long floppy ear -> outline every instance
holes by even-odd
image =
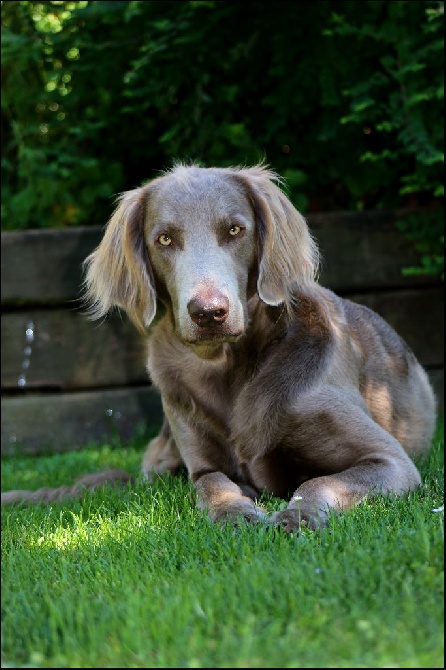
[[[88,256],[84,262],[85,271],[84,292],[85,299],[88,306],[87,311],[91,318],[104,317],[111,307],[117,306],[125,310],[140,332],[145,332],[156,314],[156,294],[153,277],[145,244],[144,231],[144,222],[146,206],[147,187],[142,187],[124,193],[120,196],[118,205],[108,224],[103,238],[96,250]]]
[[[257,287],[260,298],[269,305],[287,304],[288,309],[291,305],[293,288],[307,286],[316,280],[319,262],[319,254],[317,245],[310,233],[305,220],[275,183],[280,180],[275,173],[260,165],[239,170],[237,174],[243,181],[255,213],[258,229],[259,251],[259,267]]]

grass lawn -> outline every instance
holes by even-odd
[[[17,505],[2,511],[2,667],[245,668],[357,668],[443,668],[443,512],[432,511],[443,505],[443,427],[441,423],[429,457],[418,464],[424,479],[423,488],[403,499],[375,499],[335,519],[322,531],[288,535],[263,526],[213,526],[195,506],[193,489],[185,478],[162,478],[150,487],[141,481],[125,489],[102,488],[79,501],[28,508]],[[137,474],[143,451],[139,441],[120,450],[106,445],[61,455],[3,459],[2,490],[68,483],[81,474],[108,466],[123,467]],[[260,502],[271,511],[281,508],[283,501],[265,497]]]

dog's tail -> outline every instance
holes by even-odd
[[[120,469],[108,469],[97,473],[84,475],[75,480],[74,484],[62,486],[56,488],[46,487],[34,491],[24,490],[13,490],[1,494],[1,505],[17,503],[29,504],[48,503],[80,498],[88,491],[92,491],[100,486],[108,484],[121,486],[136,482],[136,478],[125,471]],[[148,484],[153,482],[156,477],[166,474],[176,475],[183,466],[182,458],[173,439],[167,419],[165,418],[159,435],[150,441],[145,451],[142,464],[141,473]]]
[[[16,503],[32,504],[57,502],[65,500],[78,499],[84,495],[86,491],[92,491],[100,486],[108,484],[117,485],[124,485],[132,482],[136,479],[125,471],[118,469],[108,469],[101,472],[84,475],[75,480],[74,484],[62,486],[56,488],[46,487],[41,488],[35,491],[21,490],[14,490],[7,492],[1,494],[1,504],[6,505]]]

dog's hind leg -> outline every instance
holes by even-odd
[[[378,425],[361,407],[339,399],[326,393],[313,400],[312,408],[302,402],[301,411],[288,418],[289,449],[295,448],[304,462],[311,468],[318,465],[321,476],[317,476],[302,483],[295,491],[286,509],[275,513],[270,519],[271,523],[281,527],[288,532],[299,529],[302,523],[314,529],[325,525],[329,519],[330,514],[351,508],[365,498],[381,494],[390,495],[400,495],[418,488],[421,483],[421,478],[414,464],[398,441]]]
[[[183,461],[176,446],[174,439],[172,435],[169,423],[165,416],[159,435],[150,441],[145,451],[141,467],[142,473],[149,482],[153,481],[154,477],[168,473],[172,475],[176,475],[183,465]]]

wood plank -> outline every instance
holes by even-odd
[[[1,455],[34,454],[45,452],[59,452],[77,449],[92,443],[102,443],[108,440],[127,442],[138,429],[144,430],[144,426],[156,426],[161,424],[162,411],[159,395],[152,387],[141,387],[102,391],[75,393],[27,395],[23,397],[3,397],[1,402],[2,418],[1,441]]]
[[[103,228],[98,226],[67,229],[52,229],[6,232],[1,232],[1,260],[2,304],[56,304],[79,297],[82,278],[82,263],[86,257],[98,244],[102,236]]]
[[[439,412],[444,412],[444,368],[440,368],[436,369],[429,369],[427,370],[430,380],[435,392],[437,400],[438,408]]]
[[[135,435],[136,431],[161,425],[162,411],[159,395],[153,388],[143,387],[136,389],[127,388],[108,391],[96,391],[77,393],[27,395],[23,397],[3,397],[1,403],[2,418],[1,447],[2,456],[47,453],[52,451],[56,453],[81,448],[93,443],[103,443],[108,440],[121,440],[123,445]],[[440,408],[444,409],[444,369],[437,369],[428,372],[437,394]]]
[[[145,342],[125,316],[112,315],[99,324],[89,321],[76,310],[48,310],[26,309],[20,312],[5,313],[2,317],[2,327],[1,378],[3,390],[24,389],[77,389],[93,387],[109,387],[143,383],[149,381],[145,366]],[[373,309],[384,317],[406,341],[424,365],[438,366],[444,363],[444,314],[443,310],[444,296],[443,289],[439,288],[409,289],[379,293],[353,294],[351,298]],[[33,324],[34,342],[27,342],[25,333],[29,324]]]
[[[432,281],[431,277],[405,277],[402,273],[403,268],[419,264],[419,256],[412,246],[395,227],[396,221],[407,216],[407,210],[393,210],[389,211],[351,212],[333,212],[308,215],[307,220],[313,234],[319,244],[322,257],[322,265],[320,279],[321,284],[336,291],[371,289],[421,285]]]
[[[146,346],[144,340],[127,318],[114,313],[101,323],[90,321],[77,310],[51,310],[25,309],[21,311],[3,314],[1,329],[1,377],[2,389],[35,389],[47,387],[54,389],[69,389],[108,386],[123,386],[127,384],[148,383],[148,375],[146,371]],[[33,341],[27,341],[26,331],[31,325]]]
[[[403,218],[408,212],[391,210],[384,212],[345,212],[310,214],[306,217],[310,227],[320,244],[324,260],[321,283],[335,290],[362,289],[373,287],[420,285],[432,279],[416,277],[402,277],[401,268],[417,262],[417,256],[412,247],[395,228],[394,222],[398,218]],[[99,244],[103,231],[102,225],[69,229],[53,229],[6,232],[1,233],[2,257],[1,264],[2,304],[55,304],[78,298],[81,284],[81,265],[86,256]]]
[[[396,291],[362,294],[357,292],[348,296],[351,300],[365,305],[380,314],[396,331],[406,342],[420,361],[425,366],[441,366],[444,362],[444,287],[432,287],[424,289],[407,289]]]

